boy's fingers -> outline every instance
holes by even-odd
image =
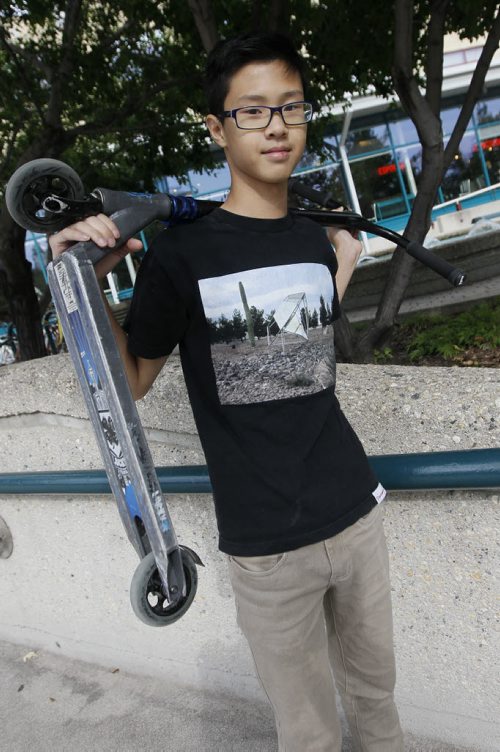
[[[113,247],[116,243],[116,239],[112,230],[100,217],[94,216],[89,216],[83,224],[89,226],[89,233],[93,241],[102,247],[107,246]],[[78,228],[80,223],[76,224]]]
[[[127,249],[131,252],[135,252],[141,250],[143,246],[142,242],[138,239],[134,238],[132,238],[127,241],[126,245]]]
[[[97,219],[99,219],[112,233],[115,239],[118,239],[120,236],[120,232],[118,228],[114,222],[106,215],[101,213],[102,214],[97,215]]]

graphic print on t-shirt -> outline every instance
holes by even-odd
[[[216,380],[218,394],[221,404],[247,404],[317,393],[335,384],[335,354],[331,320],[334,290],[331,273],[327,266],[319,263],[300,263],[254,269],[222,276],[199,280],[200,293],[210,333],[211,354]]]

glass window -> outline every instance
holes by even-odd
[[[476,121],[479,125],[493,121],[500,120],[500,97],[490,99],[481,101],[475,106],[475,113]]]
[[[189,170],[189,176],[194,196],[202,195],[226,189],[230,186],[231,181],[229,169],[226,162],[224,165],[216,168],[213,172]]]
[[[408,118],[404,118],[400,120],[395,120],[389,123],[390,128],[393,141],[396,146],[403,144],[419,142],[418,134],[412,121]]]
[[[175,195],[191,195],[192,191],[188,178],[182,178],[186,182],[181,182],[181,179],[175,176],[164,176],[156,180],[155,185],[158,190],[162,192],[166,192]]]
[[[466,134],[462,140],[459,149],[446,173],[442,182],[441,186],[445,200],[449,200],[469,193],[485,187],[486,183],[481,160],[479,155],[477,142],[474,134]]]
[[[444,135],[447,136],[451,135],[460,112],[460,108],[456,107],[451,107],[453,108],[448,108],[441,111],[441,117],[443,132]],[[472,120],[470,120],[466,128],[472,127]]]
[[[380,220],[406,213],[407,205],[402,190],[396,166],[390,153],[363,160],[357,160],[350,165],[362,213],[367,217],[373,217]],[[405,159],[401,159],[399,165],[405,185],[406,198],[409,192],[406,188],[407,179],[405,175],[406,168]]]
[[[384,124],[365,127],[355,127],[349,131],[346,143],[346,151],[350,157],[378,151],[390,147],[390,141],[387,126]]]
[[[349,206],[350,202],[344,184],[342,170],[340,165],[336,164],[303,174],[293,174],[297,179],[309,186],[325,194],[331,194],[331,197],[340,203]],[[314,206],[309,202],[302,199],[291,193],[290,200],[290,206],[309,207]]]
[[[409,196],[415,196],[418,185],[418,181],[422,168],[422,150],[420,144],[419,146],[399,147],[396,152],[401,168],[404,177],[406,189]]]
[[[478,128],[480,140],[480,147],[476,143],[475,150],[479,155],[479,147],[481,148],[489,175],[490,181],[493,184],[500,182],[500,122],[492,125],[482,126]],[[474,154],[472,158],[474,161],[476,155]]]

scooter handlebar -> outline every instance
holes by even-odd
[[[442,276],[455,286],[461,286],[465,281],[466,277],[465,273],[458,269],[417,242],[411,241],[388,229],[371,222],[360,215],[353,212],[335,212],[335,220],[334,224],[351,229],[360,229],[384,237],[400,246],[412,256]],[[321,193],[295,180],[291,184],[291,190],[297,194],[320,205],[325,206],[331,205],[329,196]],[[321,221],[321,212],[314,212],[315,216]]]
[[[453,266],[447,261],[431,252],[419,243],[415,241],[410,241],[405,247],[406,252],[445,278],[456,287],[461,286],[465,281],[466,276],[465,273]]]

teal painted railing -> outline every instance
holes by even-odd
[[[380,482],[387,490],[418,490],[500,488],[500,449],[478,449],[461,451],[372,456],[369,461]],[[33,472],[0,474],[0,494],[100,494],[111,493],[105,471],[86,471]],[[211,493],[212,489],[206,466],[158,467],[157,471],[162,489],[167,493]]]

